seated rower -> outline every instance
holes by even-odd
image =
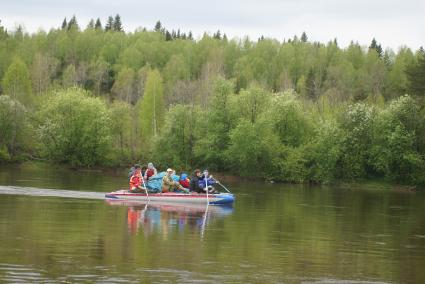
[[[140,165],[135,165],[135,169],[134,174],[131,176],[130,181],[130,192],[135,193],[136,193],[144,191],[143,187],[142,186],[142,178]]]
[[[162,192],[175,192],[182,191],[186,193],[189,193],[189,190],[180,185],[178,181],[177,183],[173,178],[173,170],[169,168],[164,176],[162,180]]]
[[[215,184],[219,182],[215,180],[212,175],[210,177],[208,171],[209,170],[204,170],[203,174],[199,179],[199,187],[201,187],[204,191],[205,193],[205,188],[208,188],[208,193],[220,193],[212,186]]]
[[[204,193],[203,188],[202,189],[199,185],[199,181],[201,177],[201,171],[198,169],[197,168],[194,172],[194,173],[190,180],[190,185],[189,187],[191,192]]]
[[[190,181],[187,177],[187,174],[183,173],[180,175],[180,179],[179,181],[180,185],[187,189],[191,188],[190,187]]]
[[[154,166],[152,162],[148,163],[148,167],[147,168],[145,172],[144,170],[144,176],[145,180],[150,180],[151,177],[157,175],[157,170]]]

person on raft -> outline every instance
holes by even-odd
[[[188,178],[186,173],[182,173],[180,176],[179,182],[184,188],[189,189],[190,187],[190,180]]]
[[[203,193],[204,192],[202,188],[199,185],[199,180],[201,177],[201,171],[198,169],[197,168],[194,172],[193,176],[190,179],[190,187],[189,187],[191,192]]]
[[[157,170],[154,166],[153,163],[149,162],[148,165],[147,169],[144,173],[144,176],[145,180],[150,180],[151,177],[157,175]]]
[[[204,171],[203,175],[200,170],[196,168],[193,175],[190,180],[190,190],[191,192],[204,193],[206,192],[205,187],[205,175],[207,178],[208,189],[208,193],[219,193],[211,186],[217,182],[210,176],[208,179],[208,171]]]
[[[205,188],[208,187],[208,192],[211,193],[220,193],[212,186],[217,183],[219,182],[215,180],[212,175],[210,177],[208,170],[204,170],[203,174],[202,175],[199,179],[199,187],[203,188],[204,192],[205,190]]]
[[[141,169],[140,165],[137,164],[133,167],[135,168],[134,171],[133,175],[130,178],[130,192],[135,193],[144,191],[143,187],[142,186],[142,178]]]
[[[169,168],[168,168],[162,180],[162,192],[177,192],[181,191],[185,193],[189,193],[189,190],[180,185],[178,181],[177,183],[173,178],[173,170]]]

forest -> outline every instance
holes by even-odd
[[[415,50],[403,45],[396,51],[385,49],[373,38],[369,46],[362,46],[354,41],[344,48],[339,46],[336,38],[326,43],[310,42],[306,34],[278,39],[261,37],[257,39],[243,38],[230,39],[220,31],[194,38],[192,31],[168,30],[159,21],[151,28],[140,28],[132,32],[123,31],[120,15],[108,18],[103,26],[100,19],[92,20],[83,28],[74,16],[48,31],[42,30],[29,34],[20,25],[10,32],[0,25],[0,163],[19,162],[27,160],[44,160],[76,167],[112,167],[127,166],[132,163],[153,161],[159,168],[172,166],[178,170],[201,167],[242,176],[297,183],[330,183],[337,180],[384,179],[394,182],[421,186],[425,185],[425,52],[423,48]]]

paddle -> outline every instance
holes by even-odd
[[[208,183],[206,174],[204,172],[205,185],[205,189],[207,197],[207,205],[209,204],[209,200],[208,189]]]
[[[147,189],[144,179],[143,175],[142,178],[143,185],[145,189],[145,191],[149,202],[149,200],[148,189]]]
[[[223,185],[219,182],[217,181],[216,183],[223,187],[228,193],[231,193],[230,190],[229,190]]]

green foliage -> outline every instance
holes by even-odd
[[[339,172],[338,167],[338,163],[342,153],[342,148],[343,134],[338,124],[335,121],[329,120],[327,121],[320,121],[319,125],[316,131],[315,136],[311,144],[308,145],[310,166],[311,174],[310,179],[313,181],[326,183],[331,182],[336,179],[336,174]]]
[[[206,166],[215,169],[291,182],[331,182],[340,178],[384,177],[403,183],[421,184],[425,153],[424,100],[424,52],[402,47],[396,52],[389,50],[384,51],[374,39],[368,49],[353,42],[346,48],[340,48],[335,40],[326,44],[309,41],[306,33],[285,42],[262,37],[258,41],[229,39],[221,30],[193,41],[193,33],[166,29],[159,21],[152,30],[141,28],[129,33],[123,31],[120,16],[108,17],[103,30],[100,19],[90,21],[87,29],[80,29],[75,16],[63,22],[62,28],[25,35],[21,26],[9,34],[0,25],[0,67],[2,110],[0,155],[3,160],[14,159],[21,154],[38,155],[40,150],[52,160],[87,166],[125,163],[154,157],[162,165],[182,167]],[[76,86],[91,91],[98,98],[93,98],[81,89],[60,90]],[[38,113],[37,118],[29,117],[31,113]],[[36,128],[40,136],[31,135]],[[407,92],[415,97],[404,97]],[[9,112],[15,108],[23,111]]]
[[[27,67],[25,63],[19,58],[15,58],[8,68],[6,72],[2,81],[2,87],[5,94],[9,96],[14,100],[18,101],[26,106],[30,106],[34,100],[32,95],[31,82],[29,72]]]
[[[134,114],[133,106],[127,103],[120,101],[116,101],[110,105],[109,110],[111,138],[114,152],[113,150],[114,155],[113,160],[120,164],[124,164],[130,162],[134,153],[133,144],[135,140],[133,137],[135,136],[133,126],[133,121],[136,120]]]
[[[202,114],[199,108],[188,105],[174,105],[167,113],[165,119],[165,123],[161,130],[160,134],[155,141],[154,146],[154,158],[157,163],[166,167],[167,166],[172,165],[177,169],[187,169],[195,163],[194,159],[193,149],[195,142],[195,129],[199,118]]]
[[[376,113],[374,108],[362,103],[359,103],[349,106],[342,120],[342,126],[344,133],[342,144],[342,150],[343,154],[341,158],[341,172],[339,173],[341,177],[352,178],[356,178],[364,176],[367,176],[368,171],[369,149],[370,145],[372,145],[372,141],[373,125]]]
[[[206,119],[200,122],[199,130],[196,135],[198,142],[195,146],[195,154],[199,163],[203,163],[207,164],[212,168],[221,169],[225,168],[225,161],[226,159],[224,151],[228,147],[230,139],[229,134],[235,123],[234,116],[234,108],[232,105],[231,100],[233,96],[234,84],[230,81],[220,78],[215,82],[214,93],[209,104],[207,105],[207,110],[203,110],[202,114]]]
[[[302,107],[301,103],[292,92],[288,92],[273,98],[271,113],[269,116],[276,132],[283,144],[296,147],[306,142],[308,139],[312,130],[312,126]]]
[[[423,153],[419,152],[418,149],[423,149],[424,117],[420,114],[419,109],[415,101],[410,96],[404,96],[392,102],[388,108],[380,112],[374,131],[374,142],[371,148],[372,158],[372,163],[376,170],[382,173],[390,179],[395,181],[415,184],[424,183],[423,172],[425,165]]]
[[[259,121],[253,124],[251,121],[245,120],[241,120],[235,128],[230,133],[230,144],[226,152],[228,162],[235,173],[247,176],[255,175],[258,177],[266,177],[270,175],[273,166],[272,162],[276,156],[276,152],[280,147],[278,138],[274,132],[272,126],[265,121]]]
[[[28,116],[25,107],[20,103],[8,96],[0,95],[0,161],[7,161],[13,158],[18,150],[22,151],[26,143],[24,142],[28,139],[27,135],[29,135],[28,128]]]
[[[407,74],[409,82],[409,89],[412,95],[421,96],[421,97],[425,96],[425,54],[423,53],[418,53],[417,58],[417,62],[409,65],[409,66],[407,70]]]
[[[52,96],[46,99],[44,106],[38,113],[40,123],[37,130],[47,156],[56,161],[68,163],[78,166],[92,166],[101,164],[105,162],[106,156],[110,149],[110,141],[111,135],[110,130],[111,120],[105,103],[99,98],[90,97],[86,91],[76,88],[72,88],[67,90],[57,92]]]
[[[155,69],[148,72],[146,82],[146,86],[143,97],[139,103],[140,117],[141,135],[141,139],[146,142],[159,134],[161,128],[164,121],[164,116],[165,108],[164,104],[163,83],[162,77],[157,69]]]

